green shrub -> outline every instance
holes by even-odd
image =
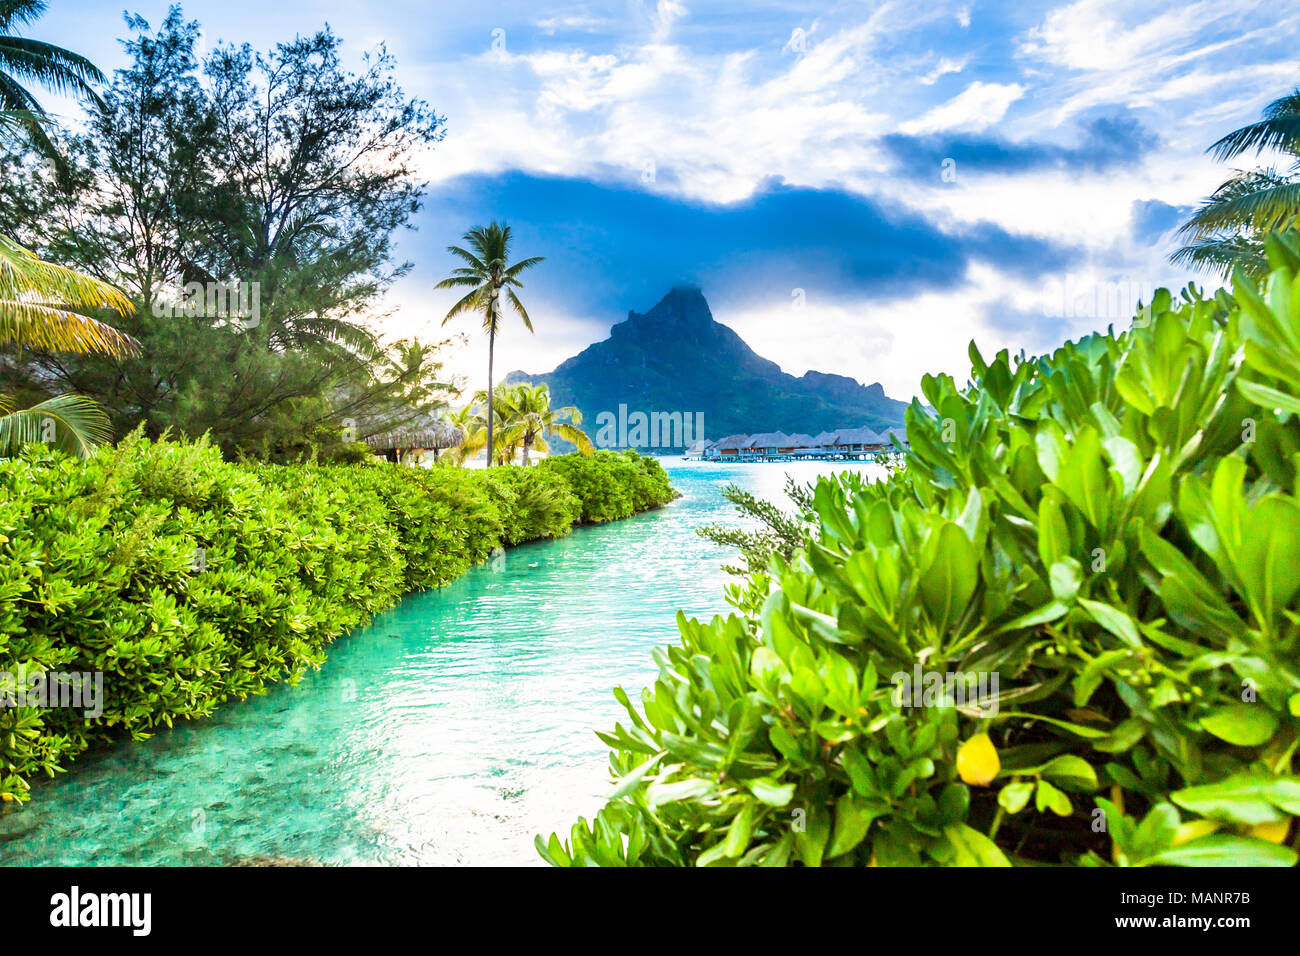
[[[82,462],[31,446],[17,459],[0,460],[0,673],[103,672],[103,712],[87,719],[81,709],[0,707],[0,795],[7,801],[26,799],[31,776],[59,771],[82,750],[126,732],[139,738],[178,719],[204,717],[223,701],[263,692],[267,684],[285,678],[292,682],[324,660],[326,645],[412,590],[443,584],[505,544],[565,534],[589,505],[600,511],[615,499],[647,507],[672,497],[665,479],[648,500],[642,475],[653,472],[626,455],[616,469],[601,459],[556,459],[548,468],[414,469],[378,463],[347,465],[233,464],[205,443],[150,442],[137,435]]]
[[[506,523],[509,530],[504,542],[511,545],[528,540],[557,537],[564,534],[582,518],[582,502],[558,470],[538,467],[496,469],[491,473],[493,490],[499,507],[511,517]]]
[[[788,561],[778,554],[730,596],[739,613],[705,623],[679,617],[681,643],[664,651],[659,678],[636,707],[618,690],[630,721],[605,734],[618,787],[594,821],[578,820],[568,840],[538,838],[539,852],[555,865],[1035,865],[1293,865],[1300,792],[1294,757],[1300,738],[1300,504],[1295,495],[1300,441],[1300,243],[1274,236],[1268,244],[1273,272],[1262,294],[1245,279],[1208,301],[1190,287],[1176,304],[1164,289],[1126,332],[1094,335],[1034,361],[984,360],[972,346],[972,384],[960,389],[949,376],[929,377],[907,416],[906,466],[874,485],[849,476],[818,481],[813,493],[813,531]],[[1000,678],[994,695],[972,699],[968,682],[918,700],[897,693],[898,677],[923,672]]]
[[[581,521],[586,522],[603,522],[622,518],[670,500],[674,495],[664,469],[655,459],[641,456],[634,451],[601,450],[586,459],[573,454],[544,460],[538,467],[561,475],[582,501]]]

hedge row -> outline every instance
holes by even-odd
[[[680,617],[681,644],[662,653],[660,676],[635,705],[620,691],[629,718],[605,735],[618,785],[600,814],[537,843],[542,856],[555,865],[1252,865],[1295,866],[1300,774],[1300,244],[1294,234],[1267,240],[1272,275],[1261,289],[1245,278],[1209,299],[1189,287],[1178,301],[1161,289],[1128,330],[1094,335],[1039,359],[984,358],[971,346],[971,384],[931,375],[906,415],[909,450],[902,467],[874,484],[849,475],[819,480],[804,518],[811,530],[786,560],[777,554],[730,595],[739,613],[703,623]]]
[[[446,467],[424,470],[376,464],[282,466],[225,462],[207,443],[152,442],[136,436],[83,462],[32,445],[20,458],[0,461],[0,673],[103,672],[104,710],[95,720],[68,708],[0,707],[0,798],[25,801],[32,776],[55,773],[88,747],[127,732],[138,738],[180,718],[205,717],[223,702],[262,692],[270,681],[296,680],[323,661],[325,645],[396,602],[405,592],[446,583],[503,545],[566,534],[579,521],[615,519],[665,503],[675,495],[662,468],[652,459],[612,452],[547,460],[532,467],[470,471]]]

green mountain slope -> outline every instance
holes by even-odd
[[[778,430],[814,434],[824,430],[863,426],[875,429],[902,425],[905,403],[887,397],[879,384],[865,386],[846,376],[810,371],[799,377],[782,372],[777,364],[756,354],[732,329],[714,320],[703,294],[697,288],[675,287],[647,313],[629,312],[628,319],[612,327],[610,338],[592,345],[544,375],[511,372],[506,382],[548,382],[554,405],[577,405],[584,415],[584,429],[595,439],[600,412],[618,415],[620,405],[626,405],[628,414],[659,412],[703,413],[705,437],[718,439],[731,434]]]

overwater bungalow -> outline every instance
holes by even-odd
[[[687,456],[703,460],[731,461],[790,460],[861,460],[870,458],[878,452],[893,448],[894,436],[906,447],[906,433],[903,427],[891,427],[880,433],[865,427],[822,432],[815,436],[804,433],[789,434],[779,431],[757,433],[753,435],[732,435],[715,442],[701,441],[688,450]]]
[[[750,438],[746,434],[730,435],[718,441],[706,456],[711,459],[720,460],[738,460],[741,456],[742,448],[746,448]]]

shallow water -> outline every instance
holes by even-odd
[[[724,465],[663,460],[683,498],[663,509],[508,551],[440,589],[413,595],[331,648],[328,661],[295,687],[275,686],[266,696],[224,706],[214,717],[77,760],[72,772],[37,786],[31,803],[0,818],[0,864],[98,865],[223,864],[293,860],[333,864],[538,864],[533,835],[567,830],[578,816],[594,814],[608,788],[607,749],[592,732],[625,718],[610,689],[621,684],[633,699],[656,675],[650,648],[676,640],[675,612],[704,617],[727,612],[720,564],[735,557],[693,533],[700,524],[737,521],[720,490],[729,481],[769,499],[780,499],[786,471],[805,482],[834,467],[817,463]]]

